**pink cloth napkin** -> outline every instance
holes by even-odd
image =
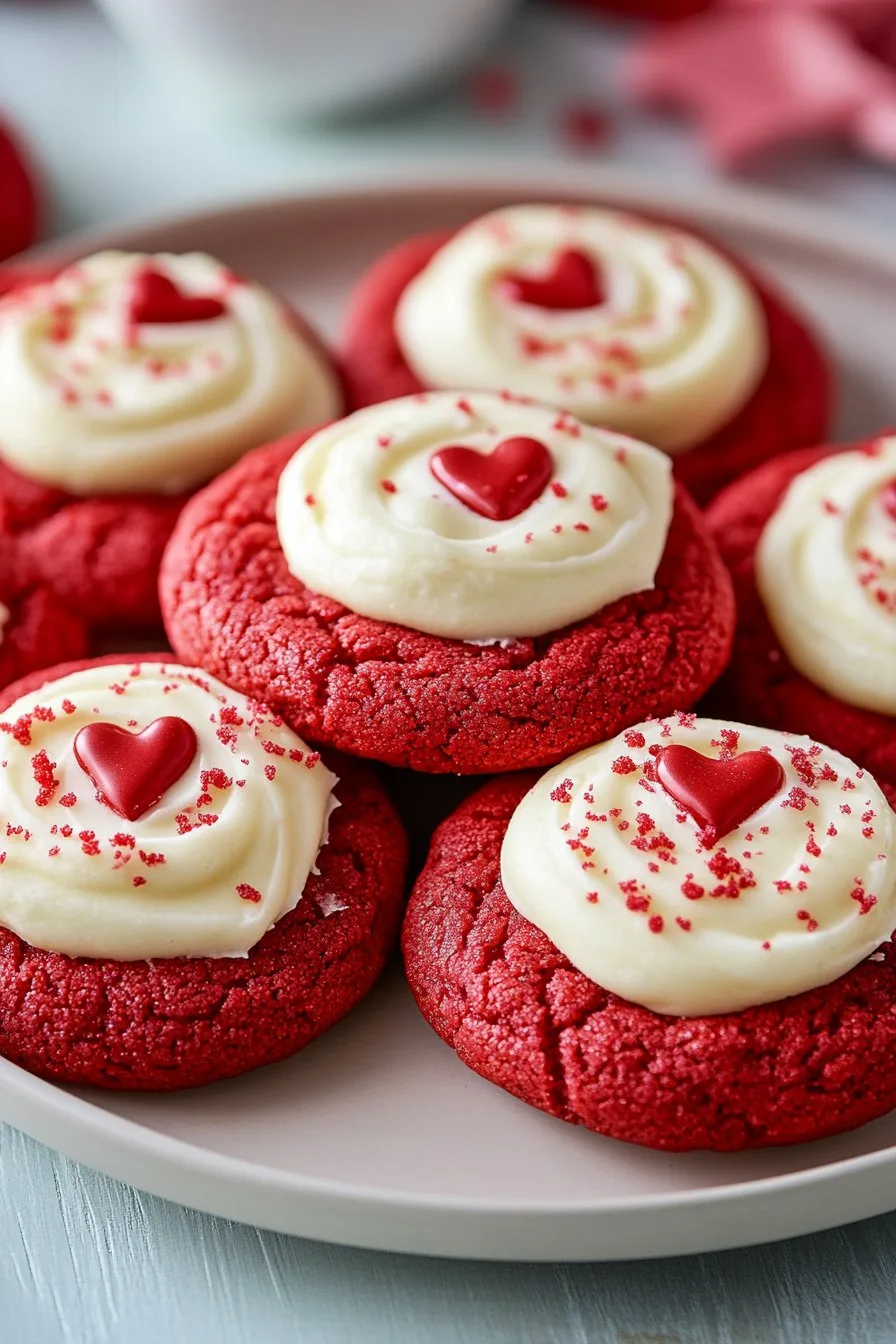
[[[711,11],[678,23],[646,30],[627,60],[625,74],[629,89],[638,101],[674,107],[695,117],[711,153],[723,167],[734,168],[759,151],[784,142],[831,136],[878,158],[896,163],[896,0],[719,0]]]

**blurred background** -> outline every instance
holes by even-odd
[[[623,164],[694,179],[726,175],[829,203],[880,226],[896,224],[896,1],[885,0],[638,0],[571,5],[549,0],[233,0],[0,0],[0,116],[40,184],[42,235],[254,195],[288,192],[414,165],[513,163],[536,157],[579,163],[584,183],[599,163]],[[0,162],[0,216],[12,198]]]

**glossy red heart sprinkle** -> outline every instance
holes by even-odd
[[[113,724],[99,722],[89,724],[78,732],[74,744],[74,752],[79,764],[92,781],[110,808],[132,822],[144,815],[185,772],[196,755],[198,744],[195,732],[191,725],[179,717],[170,716],[157,719],[140,733],[135,734]]]
[[[223,302],[213,296],[192,296],[184,294],[170,278],[148,267],[141,270],[134,280],[130,296],[129,315],[130,321],[135,324],[178,324],[211,320],[226,314],[227,310]]]
[[[889,517],[896,521],[896,479],[886,485],[883,489],[881,497],[882,506]]]
[[[465,446],[448,446],[437,451],[430,459],[431,472],[454,496],[474,512],[495,521],[504,521],[519,515],[541,495],[551,478],[554,464],[549,450],[537,439],[520,436],[503,440],[487,455]]]
[[[504,292],[511,300],[551,310],[571,310],[589,308],[603,303],[606,297],[601,278],[594,260],[586,253],[571,248],[557,253],[551,268],[540,276],[517,273],[506,273],[500,283]]]
[[[704,842],[708,847],[732,831],[773,797],[785,783],[783,766],[771,755],[761,751],[752,751],[724,760],[707,757],[687,746],[675,744],[663,748],[657,758],[658,778],[666,792],[693,816],[704,832]]]

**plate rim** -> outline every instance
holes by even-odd
[[[444,1218],[511,1219],[551,1223],[717,1209],[728,1204],[740,1207],[819,1187],[832,1194],[857,1177],[869,1178],[879,1169],[896,1168],[896,1144],[796,1171],[730,1184],[663,1193],[620,1195],[574,1204],[569,1202],[509,1203],[485,1197],[385,1192],[372,1187],[285,1171],[169,1135],[110,1111],[0,1058],[0,1117],[62,1153],[164,1197],[175,1198],[179,1177],[201,1175],[237,1192],[253,1189],[306,1199],[312,1219],[297,1217],[289,1227],[266,1216],[261,1225],[345,1244],[442,1255],[453,1253],[430,1244],[415,1246],[385,1229],[382,1236],[337,1237],[310,1225],[322,1201],[363,1213],[426,1214]],[[199,208],[129,216],[108,225],[77,230],[14,257],[15,263],[67,257],[83,250],[120,245],[133,234],[219,227],[251,215],[358,206],[382,197],[444,199],[477,193],[516,195],[522,200],[561,194],[583,198],[598,198],[638,208],[662,208],[720,227],[751,227],[786,242],[799,243],[896,276],[896,258],[885,230],[857,223],[845,211],[803,202],[776,190],[683,179],[640,167],[562,165],[523,157],[509,164],[405,161],[398,167],[368,166],[351,178],[301,189],[231,199]],[[141,1181],[119,1173],[130,1161],[149,1158],[160,1168],[163,1179]],[[240,1220],[226,1196],[217,1192],[189,1205]],[[579,1257],[591,1260],[638,1256],[626,1242],[616,1257],[613,1248]],[[810,1231],[843,1221],[832,1200],[828,1222],[813,1217]],[[66,1122],[64,1142],[43,1137],[56,1120]],[[881,1181],[878,1213],[896,1203]],[[83,1155],[95,1145],[109,1145],[97,1152],[98,1161]],[[716,1246],[746,1244],[731,1234]],[[478,1258],[498,1258],[497,1248]],[[668,1251],[647,1251],[640,1255],[675,1254]],[[526,1258],[558,1259],[537,1253]],[[257,1208],[245,1220],[256,1222]],[[775,1235],[794,1235],[791,1228]]]

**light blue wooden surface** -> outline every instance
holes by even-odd
[[[439,1262],[349,1250],[269,1234],[206,1217],[131,1190],[60,1158],[7,1127],[0,1128],[0,1344],[119,1344],[356,1344],[646,1344],[892,1344],[896,1337],[896,1215],[782,1245],[652,1264],[552,1267]],[[0,0],[0,107],[14,111],[32,138],[53,186],[53,217],[57,232],[121,217],[349,177],[355,165],[427,155],[518,157],[557,149],[551,130],[567,97],[592,92],[614,105],[612,67],[623,33],[610,29],[598,51],[582,40],[577,22],[532,9],[501,53],[521,74],[525,101],[517,118],[487,130],[450,94],[403,121],[385,116],[361,128],[291,134],[229,133],[183,119],[84,2]],[[778,161],[764,181],[790,187],[892,228],[896,222],[896,189],[891,176],[832,151]],[[674,127],[623,112],[611,156],[699,176],[707,171],[691,139]]]
[[[586,1266],[520,1266],[432,1260],[358,1251],[271,1234],[202,1216],[130,1189],[61,1158],[6,1127],[0,1129],[0,1337],[7,1344],[182,1344],[493,1344],[891,1344],[896,1337],[896,1215],[770,1247],[651,1263]]]

